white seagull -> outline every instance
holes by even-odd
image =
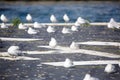
[[[50,20],[53,24],[54,23],[58,21],[57,20],[55,16],[53,15],[51,15]]]
[[[22,55],[22,51],[20,50],[19,46],[10,46],[7,51],[11,56],[18,56]]]
[[[34,29],[30,27],[29,27],[27,32],[29,33],[27,34],[36,34],[40,31]]]
[[[100,80],[97,78],[93,77],[89,74],[86,74],[83,80]]]
[[[82,18],[83,17],[78,17],[77,22],[80,24],[84,24],[88,22],[88,21]]]
[[[27,29],[27,28],[24,24],[20,23],[18,26],[19,29]]]
[[[77,44],[73,41],[70,46],[71,49],[79,49],[79,45]]]
[[[78,31],[78,27],[73,25],[71,28],[72,31]]]
[[[40,26],[38,22],[34,22],[33,27],[36,28],[42,28],[42,27],[41,24]]]
[[[2,14],[0,18],[2,20],[0,21],[7,22],[8,20],[4,14]]]
[[[54,33],[55,32],[55,28],[51,26],[48,26],[47,31],[49,33]]]
[[[107,66],[105,68],[104,72],[109,73],[109,74],[115,72],[116,70],[115,71],[115,66],[111,64],[107,64]]]
[[[64,63],[64,67],[68,68],[73,67],[74,67],[73,61],[68,58],[67,57]]]
[[[67,14],[64,14],[63,19],[65,22],[69,22],[70,19],[69,18]]]
[[[57,46],[57,42],[55,38],[51,38],[50,43],[49,41],[49,46],[53,48],[55,48]]]
[[[120,24],[119,26],[118,24],[112,17],[107,25],[108,28],[118,28],[119,29],[120,28]]]
[[[32,22],[32,18],[31,14],[27,14],[26,19],[26,20],[30,22],[31,20]]]
[[[4,23],[2,23],[1,26],[1,28],[8,28],[8,26]]]
[[[62,33],[65,34],[72,33],[72,30],[68,28],[64,27],[63,26]]]

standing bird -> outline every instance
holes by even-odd
[[[31,14],[27,14],[26,19],[29,23],[30,22],[32,21],[32,17]]]
[[[70,19],[69,18],[67,14],[64,14],[63,19],[65,22],[69,22]]]
[[[30,27],[29,27],[27,32],[29,33],[27,34],[36,34],[40,31],[34,29]]]
[[[55,32],[55,28],[51,26],[48,26],[47,31],[49,33],[54,33]]]
[[[64,67],[68,68],[73,67],[74,67],[73,61],[68,58],[67,57],[64,63]]]
[[[97,78],[93,77],[89,74],[86,74],[83,80],[100,80]]]
[[[8,28],[8,26],[4,23],[2,23],[1,26],[1,28]]]
[[[120,24],[119,26],[118,23],[112,18],[111,18],[109,23],[107,25],[108,28],[115,28],[119,29],[120,28]]]
[[[57,21],[56,17],[53,15],[51,15],[50,20],[52,23],[56,23]]]
[[[8,22],[8,20],[4,14],[2,14],[0,18],[2,22]]]
[[[78,43],[77,45],[74,41],[73,41],[70,46],[71,49],[79,49]]]
[[[115,66],[111,64],[107,64],[107,66],[105,68],[104,72],[109,73],[107,74],[114,73],[116,71],[115,68]]]
[[[19,46],[10,46],[7,51],[10,55],[16,57],[14,56],[19,56],[23,55],[21,50],[20,50]]]
[[[55,48],[57,46],[57,42],[55,38],[51,38],[50,43],[49,41],[49,46],[53,48]]]

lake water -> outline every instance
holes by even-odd
[[[117,59],[98,56],[89,55],[85,54],[76,53],[72,54],[44,54],[38,55],[40,54],[34,55],[32,54],[28,55],[24,55],[30,57],[40,58],[40,60],[31,61],[27,60],[26,61],[22,60],[12,61],[0,59],[0,80],[83,80],[84,77],[86,73],[91,73],[91,75],[97,77],[101,80],[119,80],[120,78],[120,67],[119,69],[117,64],[116,66],[118,69],[117,73],[113,74],[105,74],[104,69],[105,65],[93,66],[77,66],[74,68],[54,67],[56,66],[41,65],[39,68],[37,65],[43,62],[45,62],[64,61],[67,57],[74,61],[103,60],[119,60],[119,58]],[[72,2],[66,3],[58,2],[42,3],[38,2],[28,3],[29,2],[24,3],[20,3],[18,2],[13,4],[11,3],[4,3],[0,2],[0,14],[5,14],[8,18],[10,20],[15,17],[19,17],[20,18],[22,22],[28,22],[24,19],[29,12],[31,14],[33,18],[33,23],[34,21],[41,22],[50,22],[49,18],[51,14],[54,14],[60,22],[64,22],[62,18],[62,17],[66,12],[70,18],[70,22],[75,22],[78,16],[79,17],[80,16],[92,22],[107,22],[112,18],[119,22],[120,20],[120,2]],[[41,32],[35,35],[30,35],[24,30],[20,30],[16,27],[11,27],[8,29],[0,29],[0,37],[31,38],[38,38],[43,39],[43,41],[29,42],[18,42],[12,41],[14,42],[4,41],[2,43],[2,47],[0,48],[0,52],[4,52],[12,45],[16,45],[20,46],[21,50],[25,50],[36,51],[34,50],[41,51],[45,51],[50,49],[39,48],[36,46],[44,45],[48,45],[48,41],[49,42],[51,37],[53,37],[57,39],[59,45],[64,46],[69,46],[73,40],[74,41],[78,42],[85,41],[101,41],[116,42],[120,42],[120,30],[118,30],[108,29],[107,26],[102,27],[104,26],[95,27],[97,26],[89,27],[79,27],[79,31],[71,34],[66,34],[66,35],[61,33],[63,26],[59,26],[61,27],[56,27],[57,32],[49,34],[48,34],[46,30],[46,27],[41,29],[37,29]],[[85,46],[84,45],[80,46],[81,49],[94,50],[104,52],[112,53],[120,55],[120,50],[118,46],[112,47],[114,46]]]

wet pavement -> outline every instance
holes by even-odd
[[[116,66],[117,72],[113,74],[108,74],[104,72],[105,65],[89,66],[76,66],[72,68],[57,67],[48,65],[44,65],[40,63],[45,62],[56,62],[63,61],[67,58],[69,58],[74,61],[82,61],[103,60],[120,60],[119,58],[111,58],[96,56],[86,54],[74,53],[72,54],[25,54],[25,56],[29,57],[38,58],[41,60],[15,60],[17,61],[6,60],[0,59],[0,80],[83,80],[84,77],[86,73],[90,73],[91,75],[100,79],[101,80],[120,80],[120,68],[117,64]],[[15,16],[21,17],[22,21],[25,21],[25,17],[27,13],[31,13],[34,17],[33,21],[44,22],[50,22],[48,18],[53,13],[56,15],[60,22],[63,22],[62,17],[64,13],[69,13],[70,19],[71,17],[71,22],[74,22],[78,16],[81,16],[87,19],[91,19],[92,22],[100,21],[101,22],[105,22],[109,21],[110,18],[113,17],[118,21],[120,21],[120,13],[119,9],[120,9],[119,3],[114,3],[110,2],[106,3],[102,2],[104,3],[98,3],[98,5],[95,3],[90,3],[90,5],[87,4],[89,3],[84,3],[80,5],[79,4],[69,5],[62,4],[50,5],[46,6],[46,5],[24,5],[11,5],[3,4],[2,5],[2,2],[0,7],[3,6],[3,8],[0,8],[0,13],[2,14],[3,13],[7,15],[11,12],[11,14],[10,18],[12,18]],[[78,32],[74,32],[71,34],[62,34],[61,31],[63,27],[64,26],[58,26],[60,27],[55,27],[57,31],[53,33],[48,34],[46,30],[48,28],[46,27],[37,30],[41,31],[39,33],[35,35],[30,35],[26,33],[28,32],[24,30],[20,30],[16,27],[10,27],[7,29],[0,29],[0,37],[29,38],[36,38],[43,39],[42,41],[18,42],[12,41],[14,42],[4,41],[0,42],[0,52],[6,52],[8,48],[12,45],[16,45],[21,47],[19,48],[24,51],[28,50],[29,51],[36,51],[34,50],[41,51],[48,51],[52,49],[41,48],[36,46],[44,45],[48,45],[49,40],[50,41],[51,37],[53,37],[58,41],[58,45],[63,46],[68,46],[70,45],[72,41],[78,42],[93,41],[117,42],[120,42],[120,30],[109,29],[105,26],[101,26],[97,27],[96,26],[90,27],[79,27],[79,31]],[[79,48],[82,49],[99,51],[104,52],[112,53],[120,55],[120,48],[117,46],[98,46],[80,45]],[[39,17],[38,16],[37,18],[38,14],[42,14]],[[4,8],[5,6],[6,5],[8,9]],[[41,65],[42,66],[38,66],[36,65]],[[67,7],[69,6],[70,8]],[[49,11],[50,13],[47,12]]]

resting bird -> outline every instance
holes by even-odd
[[[108,28],[115,28],[119,29],[120,28],[120,24],[119,26],[118,23],[112,18],[111,18],[109,23],[107,25]]]
[[[2,14],[0,18],[2,20],[0,21],[7,22],[8,22],[8,20],[4,14]]]
[[[51,38],[50,43],[49,41],[49,46],[53,48],[55,48],[57,46],[57,42],[55,38]]]
[[[19,46],[10,46],[7,51],[11,56],[19,56],[23,55],[21,50],[20,50]]]
[[[86,74],[83,80],[100,80],[97,78],[93,77],[89,74]]]
[[[71,29],[64,27],[63,26],[62,33],[65,34],[72,33]]]
[[[20,29],[27,29],[27,27],[21,23],[18,25],[19,30]]]
[[[32,22],[32,17],[29,13],[28,15],[27,13],[26,20],[30,22],[31,20]]]
[[[53,24],[54,23],[58,21],[57,20],[55,16],[53,15],[51,15],[50,20]]]
[[[36,34],[40,31],[34,29],[30,27],[29,27],[27,32],[29,33],[27,34]]]
[[[83,17],[78,17],[77,22],[80,24],[84,24],[88,22],[88,21],[82,18]]]
[[[77,45],[74,41],[73,41],[70,46],[71,49],[79,49],[78,43]]]
[[[68,68],[73,67],[74,67],[73,61],[72,61],[68,58],[67,57],[64,63],[64,67]]]
[[[73,31],[78,31],[78,27],[76,26],[72,26],[71,29]]]
[[[41,24],[40,26],[38,22],[34,22],[33,27],[36,28],[42,28],[42,27]]]
[[[4,23],[2,23],[1,26],[1,28],[8,28],[8,26]]]
[[[65,22],[69,22],[70,19],[69,18],[67,14],[64,14],[63,19]]]
[[[111,64],[107,64],[107,66],[105,68],[104,72],[109,73],[107,74],[114,73],[116,71],[115,68],[115,66]]]
[[[55,28],[51,26],[48,26],[47,31],[49,33],[54,33],[55,32]]]

